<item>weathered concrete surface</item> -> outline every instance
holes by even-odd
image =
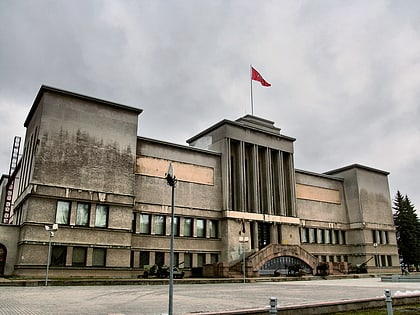
[[[217,312],[220,314],[229,311],[264,308],[268,305],[270,296],[277,297],[279,308],[286,307],[292,308],[297,305],[320,303],[346,302],[369,298],[384,298],[384,289],[390,289],[393,295],[418,290],[418,283],[384,283],[378,278],[365,278],[361,279],[325,280],[278,282],[235,283],[213,284],[176,284],[174,288],[174,314],[185,314]],[[107,314],[144,315],[165,314],[168,310],[168,285],[152,285],[112,286],[106,286],[25,287],[2,287],[0,297],[0,314],[42,315],[57,314]]]

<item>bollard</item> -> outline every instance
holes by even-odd
[[[276,315],[277,313],[277,298],[275,297],[270,297],[270,307],[269,314],[272,315]]]
[[[392,300],[391,295],[391,291],[388,289],[386,289],[385,292],[386,301],[387,311],[387,315],[393,315]]]

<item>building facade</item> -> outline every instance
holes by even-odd
[[[174,219],[174,261],[190,276],[231,276],[245,269],[246,277],[289,273],[288,267],[297,264],[308,273],[315,273],[320,262],[328,262],[330,272],[347,272],[349,264],[358,265],[366,262],[369,268],[393,269],[399,267],[387,172],[356,164],[322,174],[294,169],[294,139],[282,134],[272,121],[249,115],[235,121],[223,120],[188,140],[185,146],[137,136],[138,118],[142,110],[42,85],[25,122],[26,132],[23,153],[12,174],[1,177],[3,222],[0,226],[0,259],[3,275],[44,276],[51,241],[50,277],[141,277],[145,265],[168,265],[170,252],[171,202],[171,187],[166,184],[165,175],[171,162],[176,176]],[[9,214],[5,212],[5,194],[13,188],[13,206]],[[52,239],[44,226],[59,225]]]

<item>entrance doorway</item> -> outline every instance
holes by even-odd
[[[6,247],[2,244],[0,244],[0,276],[4,276],[4,272],[6,261],[7,251]]]
[[[266,222],[259,222],[258,225],[258,249],[260,250],[269,244],[270,244],[270,224]]]

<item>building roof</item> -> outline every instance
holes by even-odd
[[[359,164],[354,164],[350,165],[333,170],[325,172],[323,173],[326,175],[333,175],[337,173],[345,171],[356,168],[362,169],[373,172],[380,173],[384,175],[389,175],[390,173],[386,171],[381,170],[366,166]]]
[[[235,121],[225,119],[213,125],[196,135],[192,137],[185,142],[190,143],[194,141],[215,130],[225,124],[226,124],[238,127],[245,128],[261,132],[267,133],[286,139],[290,141],[294,141],[297,139],[280,134],[280,128],[274,127],[274,122],[255,116],[249,115],[240,118]]]
[[[106,105],[120,108],[125,110],[132,111],[140,115],[144,110],[140,109],[120,104],[88,96],[68,91],[48,86],[42,85],[35,99],[26,119],[24,123],[24,127],[27,127],[32,117],[35,112],[40,100],[45,92],[50,92],[69,96],[70,97],[81,99]]]

